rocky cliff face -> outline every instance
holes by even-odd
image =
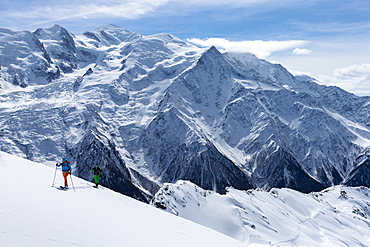
[[[126,165],[113,142],[99,132],[97,128],[92,128],[86,131],[84,137],[77,143],[69,149],[70,156],[74,158],[75,163],[78,164],[77,167],[76,175],[87,180],[91,180],[92,173],[89,169],[93,168],[98,163],[103,172],[100,180],[100,184],[109,188],[147,203],[151,198],[151,193],[155,192],[159,188],[152,182],[142,177],[137,176],[135,177],[136,174],[132,174],[130,170]],[[148,191],[140,188],[147,188],[150,190]],[[141,181],[137,181],[139,177]],[[145,187],[142,186],[144,183]]]
[[[370,154],[369,150],[367,150],[363,153],[356,159],[354,168],[350,173],[348,177],[345,181],[344,184],[350,186],[363,186],[370,187],[370,182],[369,184],[370,176],[370,172],[369,174],[370,168]]]
[[[307,77],[295,77],[283,67],[258,58],[251,54],[221,53],[215,48],[200,49],[169,34],[144,36],[110,24],[76,37],[60,26],[56,25],[48,29],[39,29],[34,32],[18,32],[2,29],[0,38],[1,86],[0,102],[1,150],[37,161],[51,161],[66,157],[72,160],[77,175],[87,179],[92,177],[87,168],[97,163],[101,164],[106,171],[106,176],[102,178],[102,184],[146,202],[164,182],[175,182],[180,179],[189,180],[206,189],[223,192],[228,185],[239,189],[285,187],[305,192],[314,191],[336,184],[364,185],[369,183],[369,178],[362,175],[362,169],[366,169],[368,162],[361,158],[370,145],[370,97],[357,97],[341,89],[317,84],[314,79]]]

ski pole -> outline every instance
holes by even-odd
[[[56,167],[53,181],[52,186],[53,187],[55,183],[55,181],[57,170],[57,165],[56,163]]]
[[[75,192],[75,189],[72,178],[72,174],[70,172],[70,177],[73,189]]]

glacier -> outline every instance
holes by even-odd
[[[242,190],[258,188],[268,191],[274,188],[289,188],[307,193],[342,184],[352,186],[370,186],[369,170],[370,150],[370,97],[360,97],[336,87],[328,87],[307,76],[294,76],[281,65],[262,60],[252,54],[238,53],[222,53],[214,47],[208,48],[199,47],[168,34],[142,35],[114,25],[105,25],[77,36],[57,24],[50,28],[38,29],[34,32],[0,29],[0,122],[1,150],[33,161],[54,163],[65,157],[73,162],[75,176],[90,180],[88,168],[98,162],[107,173],[102,179],[103,185],[147,203],[163,184],[187,180],[207,190],[225,194],[229,186]]]

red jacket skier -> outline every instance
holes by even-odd
[[[68,175],[72,173],[72,168],[70,162],[65,158],[63,158],[62,161],[62,163],[58,164],[56,164],[57,167],[62,166],[62,172],[64,180],[65,187],[63,188],[68,188],[68,184],[67,179]]]

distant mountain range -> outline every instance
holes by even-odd
[[[315,79],[305,76],[294,76],[281,65],[262,60],[251,54],[241,53],[221,53],[215,47],[200,48],[168,34],[144,36],[113,25],[106,25],[77,37],[59,25],[47,29],[38,29],[34,32],[0,29],[0,124],[1,150],[38,162],[59,162],[63,156],[70,160],[75,168],[74,174],[85,179],[92,178],[88,168],[98,163],[104,170],[101,184],[147,203],[164,183],[173,183],[179,180],[188,180],[205,189],[224,193],[229,186],[238,189],[261,188],[266,190],[285,187],[304,192],[318,191],[337,184],[370,186],[370,97],[360,97],[338,88],[320,85]]]

